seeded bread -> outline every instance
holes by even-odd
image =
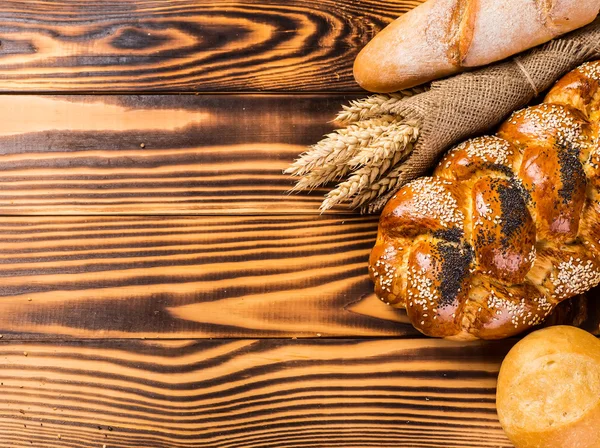
[[[600,61],[585,64],[567,75],[555,85],[542,104],[516,112],[502,124],[496,135],[475,138],[453,148],[441,161],[431,177],[420,178],[404,186],[390,201],[382,212],[376,244],[371,254],[369,270],[377,294],[386,304],[406,309],[412,324],[426,335],[456,339],[495,339],[509,337],[541,323],[559,302],[586,291],[600,282],[600,148],[598,136],[600,117]]]

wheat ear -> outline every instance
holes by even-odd
[[[395,118],[389,115],[358,122],[329,134],[322,140],[300,156],[284,173],[300,178],[292,191],[297,191],[314,188],[346,175],[350,169],[347,162],[355,157],[361,149],[369,146],[373,140],[388,131]]]
[[[395,123],[389,126],[385,133],[380,136],[374,143],[362,149],[347,163],[353,168],[360,166],[380,166],[395,157],[393,153],[400,153],[402,148],[412,142],[417,140],[419,133],[419,129],[416,122],[408,122],[404,123]]]
[[[360,208],[362,213],[368,212],[366,205],[392,190],[399,184],[403,169],[402,165],[398,167],[394,168],[384,177],[372,184],[359,195],[355,196],[349,207],[353,209]]]
[[[427,90],[424,88],[414,88],[389,94],[377,94],[364,98],[352,101],[347,105],[342,105],[342,110],[337,115],[334,121],[340,124],[345,125],[353,123],[380,115],[388,114],[392,107],[401,101],[423,92]]]
[[[366,194],[370,197],[373,193],[372,186],[376,185],[389,169],[408,157],[412,151],[413,143],[418,139],[419,131],[415,123],[395,123],[390,125],[386,133],[382,135],[372,143],[369,148],[363,151],[367,154],[363,156],[359,154],[351,161],[359,164],[364,162],[363,166],[357,170],[345,181],[341,183],[333,190],[328,193],[320,208],[323,212],[342,202],[354,199],[352,203],[359,202],[358,207],[363,203],[361,199]]]

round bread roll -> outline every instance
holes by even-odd
[[[515,345],[507,355],[500,369],[497,390],[497,409],[501,425],[509,438],[517,448],[600,448],[600,342],[592,335],[578,328],[566,326],[555,326],[531,333]]]

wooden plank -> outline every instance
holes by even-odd
[[[0,5],[0,92],[177,91],[360,91],[352,76],[352,63],[359,50],[390,21],[419,4],[423,0],[373,0],[357,2],[352,0],[267,0],[259,2],[251,0],[213,0],[209,2],[152,0],[49,0],[45,1],[3,0]]]
[[[0,214],[34,215],[79,214],[316,214],[327,189],[318,189],[311,194],[287,195],[294,182],[281,172],[303,151],[333,129],[331,121],[341,104],[354,97],[340,95],[198,95],[94,96],[31,96],[7,95],[0,98]]]
[[[4,339],[139,338],[328,337],[420,336],[409,323],[405,312],[385,305],[374,296],[373,287],[367,275],[367,260],[376,235],[377,218],[338,216],[311,218],[284,215],[275,217],[204,216],[154,217],[0,217],[0,332]],[[587,299],[565,304],[549,321],[553,324],[570,323],[597,333],[600,314],[594,305],[599,290],[593,290]]]
[[[376,235],[377,219],[362,217],[328,217],[306,219],[300,216],[260,217],[181,217],[17,217],[0,219],[0,333],[6,338],[47,338],[150,337],[173,338],[224,337],[397,336],[418,334],[407,322],[405,313],[386,306],[374,297],[372,285],[367,275],[367,260]]]
[[[361,447],[377,446],[424,447],[511,447],[499,425],[495,409],[495,384],[500,362],[515,340],[492,343],[453,343],[435,340],[384,340],[316,340],[144,341],[99,341],[56,343],[0,343],[0,388],[3,398],[0,403],[0,437],[5,447],[81,448],[98,447],[224,448]]]

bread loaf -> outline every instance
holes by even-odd
[[[394,21],[378,34],[358,55],[354,64],[354,75],[357,82],[367,90],[375,92],[390,92],[411,87],[435,79],[462,71],[467,68],[480,66],[500,60],[548,41],[555,37],[581,27],[593,21],[600,9],[600,0],[429,0]]]
[[[507,435],[517,448],[600,448],[600,341],[587,332],[573,327],[558,326],[537,331],[527,336],[512,348],[503,362],[499,373],[496,402],[499,419]]]
[[[382,212],[376,244],[371,254],[369,270],[377,294],[385,303],[406,309],[412,324],[426,335],[457,339],[492,339],[508,337],[541,323],[559,302],[584,292],[600,282],[600,148],[598,136],[600,117],[600,61],[585,64],[567,75],[554,86],[542,104],[516,112],[502,124],[496,135],[474,138],[455,147],[443,158],[431,177],[420,178],[404,186],[390,201]]]

